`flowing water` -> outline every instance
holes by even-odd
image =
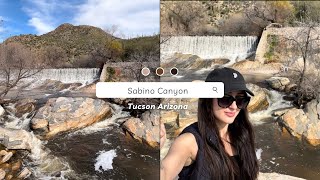
[[[70,167],[75,173],[67,175],[66,178],[71,179],[86,179],[90,176],[90,179],[159,179],[159,154],[158,150],[153,149],[134,141],[130,138],[124,136],[117,125],[113,125],[103,131],[94,132],[87,134],[82,134],[82,133],[57,137],[54,140],[47,142],[46,147],[50,149],[55,156],[64,158],[68,163]]]
[[[163,61],[169,56],[175,53],[190,54],[196,55],[203,59],[208,59],[223,58],[230,59],[232,64],[237,60],[242,60],[251,55],[255,52],[259,41],[258,37],[254,36],[175,36],[168,39],[168,40],[161,44],[161,61]]]
[[[99,78],[100,73],[100,69],[98,68],[63,68],[61,69],[43,69],[28,79],[30,80],[28,81],[38,81],[40,82],[47,79],[55,80],[60,81],[64,83],[72,83],[79,82],[84,83],[92,81]],[[11,75],[11,77],[17,77],[19,72],[20,71],[13,71]],[[0,72],[0,80],[3,80],[5,76]],[[35,73],[38,70],[34,70]],[[32,72],[34,71],[29,71]]]
[[[120,125],[126,117],[130,116],[129,112],[123,111],[123,107],[114,104],[110,104],[113,110],[113,116],[83,129],[59,135],[47,141],[39,141],[35,136],[32,150],[27,159],[24,156],[24,165],[31,169],[32,173],[30,179],[98,179],[159,179],[159,150],[151,148],[134,140],[123,132]],[[23,116],[20,120],[11,116],[11,122],[4,124],[6,128],[12,127],[15,128],[29,130],[29,126],[24,126],[31,120]]]
[[[36,75],[34,78],[39,80],[43,80],[47,79],[56,80],[66,83],[83,82],[92,81],[93,79],[97,79],[99,76],[100,69],[98,68],[65,68],[63,69],[44,69],[37,74]]]

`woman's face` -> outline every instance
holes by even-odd
[[[216,119],[218,124],[229,124],[233,123],[238,114],[239,114],[240,110],[237,106],[235,101],[233,101],[231,105],[225,108],[219,106],[218,103],[218,99],[216,98],[214,99],[213,100],[213,113]],[[226,94],[232,96],[234,97],[239,96],[245,96],[245,92],[241,91],[235,91],[233,92]]]

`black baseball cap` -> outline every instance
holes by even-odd
[[[239,72],[235,70],[230,68],[225,67],[223,68],[219,68],[215,69],[209,73],[205,81],[206,82],[223,82],[224,84],[224,93],[226,94],[232,91],[236,91],[243,90],[245,91],[252,96],[254,96],[253,92],[249,90],[246,86],[246,85],[245,81],[243,77]]]

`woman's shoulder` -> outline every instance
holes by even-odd
[[[172,148],[176,148],[177,151],[179,149],[180,153],[182,151],[187,154],[188,154],[189,160],[190,161],[187,161],[185,165],[188,165],[192,163],[196,158],[196,157],[198,150],[198,145],[195,136],[191,133],[187,133],[189,132],[185,133],[184,133],[177,137],[174,142]]]

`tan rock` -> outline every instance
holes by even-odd
[[[30,150],[30,151],[34,150],[34,146],[39,146],[37,145],[41,144],[40,140],[36,138],[33,134],[29,132],[24,130],[10,129],[0,127],[0,136],[2,135],[6,138],[8,142],[6,142],[5,146],[9,149],[23,149]]]
[[[309,124],[307,128],[305,133],[303,134],[306,138],[309,143],[315,146],[319,145],[320,143],[320,135],[319,137],[320,131],[320,122],[316,122],[318,123]]]
[[[302,109],[292,109],[290,110],[282,116],[281,115],[281,119],[283,123],[293,135],[297,134],[300,136],[302,135],[306,128],[308,120],[307,116],[305,114]]]
[[[13,163],[12,164],[12,168],[11,166],[12,171],[16,171],[20,169],[22,164],[21,160],[19,160],[17,161]]]
[[[31,122],[31,126],[39,136],[49,138],[61,132],[73,130],[83,128],[110,116],[112,115],[111,107],[104,101],[99,99],[85,98],[80,97],[78,98],[61,97],[57,98],[53,98],[48,100],[45,106],[41,107]]]
[[[14,176],[12,174],[8,174],[7,176],[6,174],[5,180],[9,180],[13,179]]]
[[[261,173],[260,171],[258,178],[258,180],[305,180],[301,178],[300,178],[287,175],[275,173]]]
[[[27,168],[24,168],[19,174],[17,178],[23,179],[29,177],[31,175],[31,171]]]
[[[7,171],[10,171],[11,167],[12,166],[8,163],[3,163],[5,164],[0,164],[0,169]]]
[[[266,80],[267,82],[270,86],[270,87],[274,89],[283,91],[288,84],[289,86],[290,80],[288,78],[284,77],[272,77]]]
[[[7,154],[2,157],[1,162],[1,163],[5,163],[6,162],[13,156],[13,153],[12,152],[8,152]]]
[[[0,156],[5,156],[8,152],[4,150],[1,150],[0,152]]]
[[[41,129],[39,128],[43,129],[49,126],[47,125],[49,124],[47,120],[45,119],[35,119],[32,124],[32,129]]]
[[[15,105],[16,113],[14,114],[18,117],[22,117],[23,114],[28,113],[29,113],[35,110],[35,102],[37,102],[33,99],[21,99],[23,100],[19,100]]]
[[[197,118],[195,117],[193,118],[180,118],[178,122],[178,127],[180,128],[184,128],[191,124],[195,122],[197,122]]]
[[[139,136],[143,136],[143,132],[142,131],[145,127],[145,126],[139,118],[131,118],[127,120],[123,125],[125,128],[126,129],[133,134]]]
[[[316,109],[318,102],[317,100],[313,100],[307,104],[305,111],[301,109],[296,109],[294,108],[289,110],[279,118],[280,121],[286,128],[290,133],[297,137],[302,137],[306,139],[311,145],[319,145],[320,143],[320,122],[318,118],[318,112]]]
[[[292,109],[291,107],[290,109],[286,109],[276,110],[271,114],[274,116],[280,116],[284,114],[289,110]]]
[[[174,126],[177,126],[178,121],[179,117],[179,113],[175,111],[163,111],[165,110],[161,111],[161,121],[162,123],[166,123]]]
[[[231,61],[228,59],[214,59],[213,58],[212,63],[217,64],[222,64],[220,65],[224,64],[226,64]]]
[[[142,115],[141,119],[137,118],[129,118],[122,126],[125,130],[127,132],[134,138],[140,141],[140,142],[144,142],[152,147],[158,147],[159,145],[160,140],[159,136],[160,130],[160,112],[158,111],[147,111],[142,114]]]
[[[4,170],[0,169],[0,180],[4,179],[6,175],[6,172]]]
[[[245,61],[240,61],[232,65],[232,68],[239,70],[243,70],[254,69],[261,67],[263,65],[259,62],[257,61],[243,60]]]
[[[289,93],[293,91],[297,88],[297,85],[295,84],[288,84],[287,86],[286,84],[284,91],[287,93]]]
[[[267,90],[256,85],[252,84],[248,84],[247,86],[254,94],[253,98],[252,96],[250,102],[247,108],[249,112],[256,112],[262,110],[264,110],[268,108],[269,104],[267,97],[268,96],[266,92]]]
[[[145,139],[148,145],[150,145],[152,147],[157,147],[159,146],[159,142],[158,144],[159,140],[156,138],[159,138],[159,136],[155,134],[158,133],[159,133],[159,128],[157,127],[153,127],[152,130],[146,130],[146,134]]]

